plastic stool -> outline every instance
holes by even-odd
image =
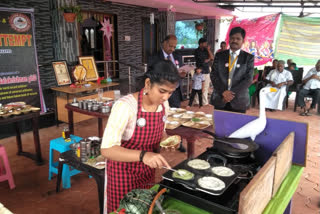
[[[62,137],[56,139],[50,140],[49,161],[49,175],[48,180],[51,180],[53,173],[58,174],[58,165],[59,161],[53,162],[53,150],[55,150],[61,153],[65,152],[70,150],[70,145],[76,142],[78,142],[83,139],[82,138],[77,136],[71,135],[70,136],[71,140],[70,142],[66,142]],[[62,173],[62,183],[63,188],[68,189],[66,188],[71,188],[71,176],[75,175],[81,172],[81,171],[74,169],[70,170],[68,165],[64,164],[63,170]]]
[[[8,159],[6,151],[4,146],[0,145],[0,159],[2,156],[3,165],[2,167],[1,160],[0,161],[0,182],[8,180],[9,185],[10,189],[16,188],[15,187],[15,186],[11,170]]]

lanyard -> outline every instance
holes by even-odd
[[[231,65],[231,57],[229,54],[229,68],[228,66],[229,74],[231,72],[232,68],[233,68],[235,63],[237,60],[238,56],[236,56],[236,57],[233,61]]]

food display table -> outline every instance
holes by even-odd
[[[178,126],[180,127],[170,130],[172,129],[166,129],[166,133],[169,135],[177,135],[181,136],[182,139],[186,139],[187,143],[187,156],[188,158],[192,158],[194,157],[195,147],[195,142],[196,140],[201,138],[208,137],[209,135],[205,133],[202,132],[202,130],[198,129],[191,128],[183,126]],[[213,130],[213,126],[210,126],[205,129],[212,132]]]
[[[29,112],[31,113],[17,115],[8,117],[9,118],[0,118],[0,126],[9,124],[14,123],[15,128],[16,132],[16,139],[18,150],[17,155],[22,155],[32,159],[33,160],[35,160],[38,165],[42,165],[43,164],[43,160],[41,154],[41,150],[39,136],[39,129],[38,122],[40,114],[39,112]],[[27,120],[30,119],[32,120],[33,135],[34,137],[34,143],[36,154],[32,154],[28,152],[24,152],[22,147],[21,134],[19,126],[19,121]]]
[[[55,87],[51,88],[55,93],[55,97],[54,101],[56,113],[56,121],[60,121],[67,122],[67,112],[65,108],[65,105],[72,102],[73,98],[77,98],[77,100],[92,99],[97,98],[97,94],[96,90],[101,88],[105,90],[103,94],[104,97],[114,97],[114,92],[109,90],[112,88],[112,89],[119,85],[119,83],[111,82],[113,83],[103,84],[97,84],[95,83],[89,87],[73,88],[67,85],[68,86]],[[89,119],[92,117],[88,115],[78,114],[75,118],[75,122],[78,122]]]
[[[56,192],[60,192],[60,185],[61,181],[63,164],[66,164],[80,171],[82,171],[92,176],[95,180],[97,184],[99,203],[100,213],[103,214],[104,196],[104,179],[105,169],[100,169],[81,162],[80,160],[81,159],[76,156],[74,150],[70,150],[68,151],[60,154],[58,169],[58,174],[57,181]]]
[[[81,109],[70,104],[66,104],[65,107],[67,109],[68,113],[68,119],[69,129],[71,134],[74,134],[74,112],[75,112],[86,115],[92,116],[98,118],[98,135],[101,139],[102,138],[104,129],[103,128],[103,119],[108,119],[108,118],[110,114],[108,113],[104,113],[92,111]]]

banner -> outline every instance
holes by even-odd
[[[242,27],[246,32],[246,36],[243,45],[241,49],[255,56],[255,60],[254,65],[256,66],[263,65],[272,60],[274,56],[274,34],[280,14],[275,14],[261,17],[253,19],[244,19],[234,18],[230,25],[226,37],[227,46],[229,43],[229,33],[233,27]]]
[[[41,107],[42,111],[44,110],[39,74],[36,51],[34,27],[34,18],[33,9],[24,9],[0,8],[0,103],[4,105],[11,102],[17,102],[22,101],[32,106]]]
[[[298,66],[303,65],[315,65],[318,59],[320,59],[320,18],[306,18],[293,17],[285,15],[282,15],[280,23],[280,31],[277,42],[276,51],[276,58],[283,60],[292,59]]]

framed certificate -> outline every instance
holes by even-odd
[[[84,66],[87,72],[86,71],[85,81],[94,81],[98,79],[99,77],[97,70],[96,63],[95,65],[95,60],[93,56],[79,56],[79,63]]]
[[[52,62],[53,69],[55,73],[55,75],[57,82],[58,86],[66,85],[71,84],[71,80],[68,69],[66,61],[56,61]]]

